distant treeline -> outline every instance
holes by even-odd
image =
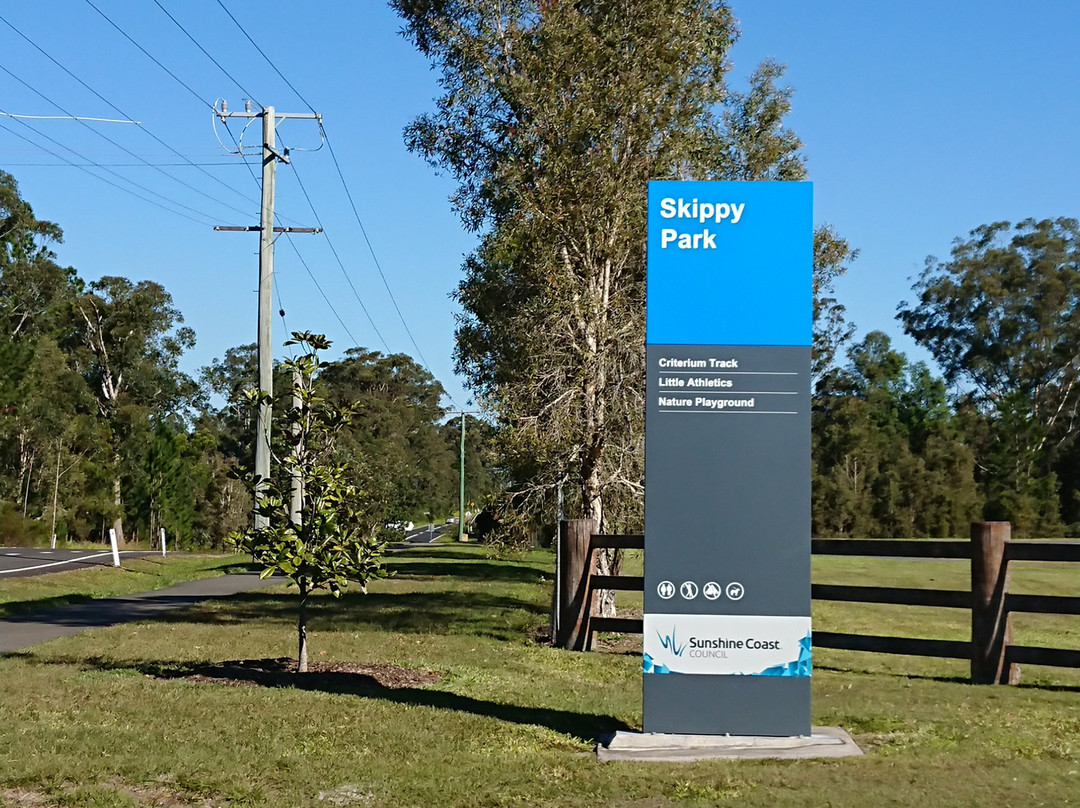
[[[36,218],[10,175],[0,171],[0,542],[46,541],[53,532],[61,539],[102,541],[114,528],[121,539],[156,537],[161,527],[184,547],[221,546],[225,536],[250,522],[251,497],[235,471],[250,468],[255,420],[241,393],[255,381],[255,345],[233,347],[194,378],[179,370],[179,359],[196,341],[166,290],[157,283],[110,276],[88,283],[72,268],[60,267],[50,246],[63,237],[59,226]],[[364,491],[364,505],[373,533],[389,522],[449,514],[457,508],[460,420],[445,421],[440,383],[408,357],[352,348],[323,368],[319,381],[327,398],[361,402],[360,416],[338,445]],[[500,485],[491,465],[491,426],[470,417],[466,426],[469,500],[480,502]],[[287,390],[287,380],[279,379],[275,389]]]
[[[969,520],[1010,520],[1017,534],[1031,536],[1080,535],[1080,445],[1077,440],[1080,407],[1080,232],[1075,218],[986,225],[955,241],[949,260],[930,258],[915,285],[916,303],[901,303],[898,316],[908,333],[929,350],[945,375],[936,378],[923,363],[910,364],[879,331],[847,349],[848,364],[824,372],[818,382],[813,424],[813,522],[816,535],[895,536],[966,536]]]

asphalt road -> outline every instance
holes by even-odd
[[[9,578],[31,576],[95,566],[112,566],[111,550],[79,550],[0,547],[0,581]],[[436,525],[432,531],[427,526],[405,532],[404,541],[410,544],[425,544],[436,540],[447,530],[457,531],[457,525]],[[120,551],[123,557],[158,555],[157,551]]]
[[[79,550],[0,547],[0,580],[15,577],[22,577],[83,568],[93,566],[112,566],[112,555],[110,550]],[[157,554],[144,551],[121,551],[122,556],[131,557]]]
[[[432,531],[427,526],[406,532],[404,541],[411,544],[422,544],[431,542],[439,538],[448,529],[453,528],[456,532],[456,525],[436,525]]]

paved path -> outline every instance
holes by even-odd
[[[284,581],[279,577],[260,581],[256,573],[226,575],[182,583],[160,590],[98,600],[16,615],[0,620],[0,653],[8,653],[59,637],[79,633],[86,630],[123,623],[150,619],[166,611],[190,606],[206,600],[233,595],[274,585]]]

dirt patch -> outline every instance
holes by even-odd
[[[227,799],[214,797],[195,797],[185,794],[173,785],[170,778],[163,778],[157,783],[152,784],[132,785],[115,778],[99,785],[99,789],[126,795],[137,805],[149,808],[215,808],[227,804]],[[54,796],[22,789],[0,788],[0,806],[7,808],[56,808],[61,805],[73,804],[77,798],[75,786],[66,785]]]
[[[35,808],[54,805],[45,794],[14,788],[0,788],[0,805],[15,808]]]
[[[181,678],[187,681],[242,686],[294,687],[342,692],[355,692],[420,687],[438,682],[443,676],[432,671],[424,671],[391,664],[310,661],[307,673],[297,673],[297,660],[286,657],[265,659],[229,661],[190,668]]]
[[[613,654],[640,655],[642,651],[642,637],[638,634],[627,634],[599,632],[595,636],[592,650],[597,652]],[[555,644],[548,624],[535,627],[529,634],[529,639],[537,645],[550,646]],[[618,617],[634,618],[641,619],[643,614],[641,609],[619,609]]]

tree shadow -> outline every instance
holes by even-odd
[[[385,568],[399,578],[420,578],[437,579],[445,577],[451,577],[463,580],[477,579],[487,581],[499,581],[517,583],[537,583],[546,577],[542,571],[527,565],[502,562],[460,560],[441,562],[414,561],[395,557],[385,563]]]
[[[444,559],[468,563],[472,561],[480,563],[508,563],[502,560],[489,558],[487,554],[479,555],[469,551],[478,549],[483,545],[473,544],[462,545],[458,544],[442,545],[406,545],[412,552],[396,557],[404,559],[409,558]]]
[[[421,686],[388,686],[381,683],[373,675],[350,672],[318,671],[302,674],[281,670],[282,660],[253,660],[217,663],[190,663],[144,660],[112,660],[99,657],[87,658],[39,658],[27,653],[2,654],[6,658],[23,658],[32,664],[51,665],[74,665],[86,670],[113,671],[133,671],[162,680],[185,679],[209,685],[246,685],[270,688],[287,688],[380,700],[401,705],[426,707],[476,715],[516,724],[540,726],[590,743],[617,731],[634,729],[628,724],[615,716],[490,701]]]
[[[826,671],[836,673],[864,676],[878,676],[897,679],[971,685],[973,687],[985,687],[971,682],[970,677],[961,675],[929,674],[921,674],[900,672],[863,670],[832,665],[815,665],[813,667],[815,671]],[[1051,692],[1073,692],[1080,693],[1080,685],[1059,684],[1036,682],[1022,682],[1016,685],[1008,685],[1012,688],[1027,689]]]
[[[364,630],[374,630],[408,634],[467,634],[511,641],[517,640],[542,617],[548,614],[546,605],[518,598],[475,592],[377,593],[345,593],[338,599],[325,595],[313,598],[308,605],[308,630],[353,632]],[[161,613],[154,618],[160,622],[234,624],[257,620],[292,625],[297,621],[297,599],[292,593],[249,592],[217,600],[214,608]]]
[[[0,619],[10,619],[29,612],[42,611],[70,605],[90,602],[94,600],[93,596],[81,594],[67,594],[17,601],[10,601],[0,604]]]

